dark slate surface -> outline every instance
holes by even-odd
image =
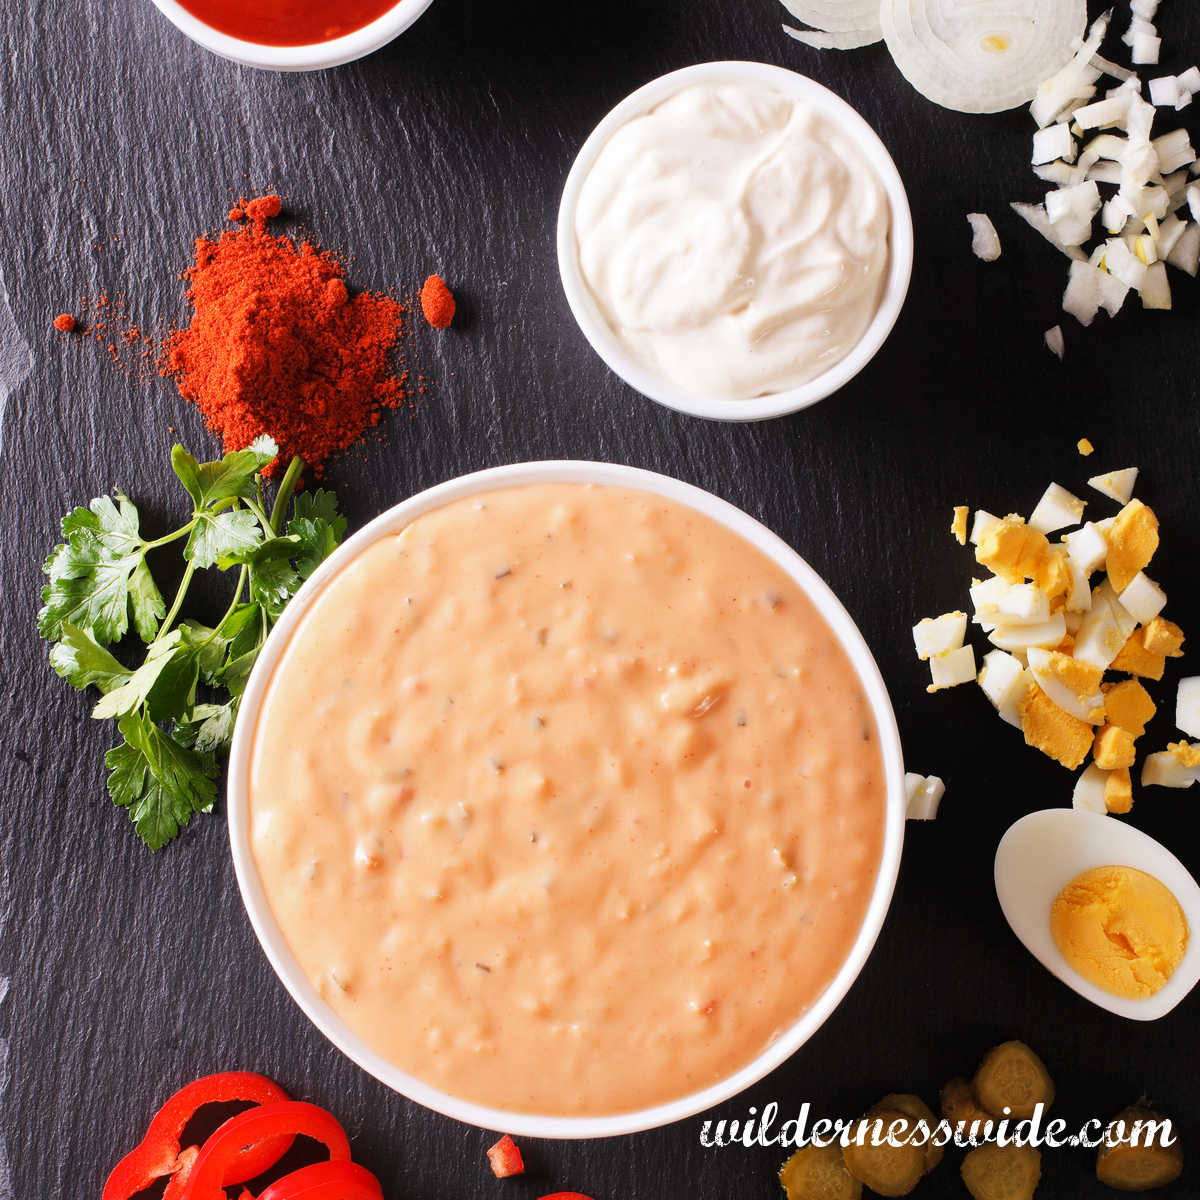
[[[1042,971],[1008,933],[994,898],[989,865],[999,835],[1021,813],[1067,799],[1070,779],[999,723],[976,692],[928,697],[908,637],[914,618],[961,604],[969,560],[946,536],[952,503],[1028,511],[1049,478],[1078,488],[1093,471],[1134,464],[1165,529],[1159,575],[1176,619],[1200,635],[1196,287],[1178,285],[1175,314],[1130,313],[1086,332],[1069,323],[1065,370],[1042,349],[1041,331],[1057,321],[1064,263],[1005,211],[1005,200],[1035,197],[1024,114],[975,119],[935,109],[903,84],[882,48],[825,58],[785,40],[774,0],[474,4],[441,0],[396,44],[360,64],[310,77],[261,74],[220,61],[186,41],[144,0],[15,0],[3,6],[0,271],[21,344],[0,320],[0,376],[8,397],[0,462],[4,638],[1,972],[12,980],[0,1017],[10,1068],[0,1110],[12,1175],[5,1197],[97,1196],[105,1173],[173,1086],[212,1069],[255,1067],[337,1112],[390,1197],[439,1200],[583,1189],[601,1200],[775,1195],[776,1150],[701,1150],[698,1119],[647,1135],[591,1144],[526,1143],[530,1177],[498,1186],[482,1160],[492,1135],[433,1116],[385,1090],[323,1042],[285,994],[256,945],[235,890],[222,815],[199,820],[164,853],[148,854],[104,795],[102,757],[112,735],[50,672],[32,629],[41,562],[63,510],[119,484],[161,525],[176,511],[164,463],[176,428],[193,448],[216,449],[170,386],[116,373],[92,344],[60,339],[48,321],[87,292],[127,293],[131,316],[152,331],[179,320],[190,244],[244,188],[279,188],[295,218],[351,257],[354,284],[407,291],[436,268],[458,289],[469,319],[445,336],[418,328],[408,348],[431,382],[417,418],[398,416],[330,473],[354,526],[411,492],[467,470],[534,457],[596,457],[656,468],[708,488],[759,517],[801,551],[841,595],[875,651],[897,706],[910,765],[950,781],[941,820],[910,830],[896,901],[879,944],[851,995],[808,1046],[760,1086],[714,1115],[740,1117],[752,1102],[850,1116],[888,1090],[915,1088],[929,1097],[997,1040],[1020,1035],[1041,1051],[1058,1081],[1063,1116],[1105,1115],[1146,1092],[1177,1117],[1190,1148],[1200,1143],[1194,1080],[1196,996],[1157,1024],[1127,1024],[1084,1003]],[[661,410],[617,382],[584,345],[559,290],[552,233],[560,186],[575,148],[614,101],[665,70],[723,56],[756,58],[809,71],[862,110],[892,150],[912,193],[918,260],[909,305],[885,350],[840,396],[793,418],[744,427],[707,424]],[[1159,790],[1140,797],[1133,818],[1200,870],[1194,795]],[[1085,1153],[1046,1155],[1044,1196],[1099,1197]],[[1175,70],[1200,53],[1200,13],[1169,0],[1160,19]],[[1005,241],[1004,259],[988,267],[970,257],[965,211],[990,209]],[[965,1195],[950,1165],[921,1186],[927,1197]],[[1170,1196],[1200,1195],[1195,1166]],[[1085,432],[1098,448],[1085,464],[1073,447]],[[1171,723],[1160,719],[1148,739],[1162,745]]]

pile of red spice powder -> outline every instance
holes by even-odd
[[[267,222],[281,212],[280,198],[271,194],[240,202],[228,215],[240,227],[197,240],[194,265],[185,273],[193,314],[189,327],[172,332],[164,343],[158,369],[174,378],[182,395],[200,408],[207,426],[221,437],[226,450],[241,449],[266,432],[280,445],[280,456],[269,472],[281,469],[297,453],[319,477],[327,456],[352,444],[380,420],[382,409],[401,405],[406,398],[405,373],[392,367],[404,309],[391,297],[370,293],[348,294],[342,265],[332,254],[267,231]]]

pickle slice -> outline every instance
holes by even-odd
[[[987,1144],[970,1151],[962,1163],[961,1174],[965,1185],[973,1200],[1032,1200],[1041,1174],[1041,1157],[1039,1151],[1029,1146]]]
[[[850,1174],[846,1167],[838,1143],[821,1147],[811,1144],[798,1150],[784,1165],[779,1174],[779,1180],[789,1200],[859,1200],[862,1194],[862,1184]]]
[[[1139,1104],[1122,1110],[1107,1127],[1105,1143],[1098,1152],[1095,1174],[1101,1183],[1120,1191],[1144,1191],[1164,1186],[1178,1179],[1183,1170],[1183,1154],[1177,1139],[1171,1146],[1163,1146],[1157,1133],[1149,1145],[1144,1144],[1146,1133],[1139,1136],[1137,1145],[1132,1144],[1131,1131],[1134,1125],[1146,1122],[1162,1123],[1165,1118],[1147,1106]],[[1110,1134],[1121,1139],[1110,1145],[1106,1141]],[[1123,1128],[1118,1131],[1118,1122]]]
[[[1048,1108],[1053,1102],[1055,1091],[1053,1083],[1042,1061],[1028,1046],[1018,1040],[1001,1044],[989,1051],[977,1071],[973,1081],[974,1092],[981,1107],[998,1120],[1007,1116],[1017,1120],[1030,1118],[1039,1102]]]
[[[908,1195],[917,1185],[925,1172],[925,1147],[908,1142],[892,1144],[886,1140],[889,1133],[898,1141],[914,1132],[916,1123],[904,1112],[882,1109],[860,1119],[851,1129],[851,1143],[842,1148],[842,1157],[849,1172],[870,1190],[882,1196],[897,1197]],[[872,1137],[882,1144],[872,1145]]]

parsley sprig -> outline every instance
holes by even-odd
[[[210,812],[215,801],[219,754],[227,750],[249,672],[272,627],[299,586],[338,545],[346,527],[332,492],[295,492],[304,463],[295,457],[282,478],[268,513],[262,471],[277,455],[276,444],[267,436],[214,462],[201,463],[178,444],[172,449],[172,466],[192,502],[192,515],[182,527],[153,541],[142,536],[138,509],[122,492],[96,498],[68,514],[61,523],[62,540],[47,560],[38,629],[51,642],[50,661],[54,670],[77,690],[95,687],[102,693],[91,715],[116,721],[122,741],[106,754],[109,794],[116,804],[127,809],[139,836],[152,849],[162,848],[198,812]],[[212,568],[237,572],[232,598],[222,618],[211,627],[180,615],[196,571]],[[169,608],[152,574],[147,556],[182,541],[183,575]],[[126,638],[131,628],[146,649],[140,665],[127,667],[108,649]]]

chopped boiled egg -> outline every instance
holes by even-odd
[[[1108,551],[1106,561],[1108,576],[1118,593],[1123,592],[1137,574],[1149,564],[1159,544],[1158,521],[1153,511],[1139,500],[1131,500],[1124,505],[1106,536]]]
[[[1028,623],[997,621],[995,628],[987,634],[989,641],[996,647],[1011,652],[1023,652],[1034,647],[1052,649],[1061,644],[1066,635],[1065,616],[1059,611],[1043,622]]]
[[[983,510],[977,510],[974,515],[969,539],[972,544],[977,545],[983,536],[994,526],[1000,523],[1000,518]]]
[[[973,647],[968,645],[931,656],[929,660],[932,682],[926,689],[931,693],[970,682],[976,678],[975,656]]]
[[[979,563],[995,573],[1017,583],[1033,577],[1041,560],[1048,551],[1048,542],[1044,535],[1024,524],[1021,519],[1009,516],[990,527],[977,544],[976,557]]]
[[[1161,617],[1156,617],[1147,623],[1142,632],[1143,646],[1147,651],[1167,657],[1181,657],[1184,638],[1183,630],[1172,622]]]
[[[1077,443],[1077,450],[1080,455],[1086,457],[1091,455],[1094,451],[1094,447],[1090,440],[1083,436]]]
[[[907,803],[907,819],[931,820],[936,817],[939,805],[945,791],[945,785],[942,779],[936,776],[925,776],[914,773],[906,773],[905,780]]]
[[[1133,735],[1126,729],[1114,724],[1106,723],[1096,732],[1093,750],[1095,764],[1106,770],[1113,770],[1133,765],[1136,755]]]
[[[1033,584],[1011,584],[999,599],[997,606],[997,622],[1035,624],[1048,621],[1050,617],[1050,605],[1047,595]]]
[[[1178,742],[1168,744],[1167,750],[1185,767],[1194,768],[1200,767],[1200,743],[1192,744],[1182,740]]]
[[[1105,670],[1120,653],[1137,625],[1120,603],[1109,582],[1105,580],[1092,591],[1092,605],[1085,614],[1076,636],[1073,656],[1084,662]]]
[[[1143,762],[1141,774],[1141,786],[1157,786],[1173,788],[1186,788],[1192,786],[1200,775],[1200,769],[1186,767],[1169,750],[1149,754]]]
[[[1139,634],[1135,633],[1130,635],[1111,665],[1113,670],[1154,680],[1161,680],[1165,667],[1165,656],[1152,654],[1146,650]]]
[[[956,506],[953,510],[952,520],[950,531],[960,545],[965,545],[967,540],[967,521],[970,509],[966,506]]]
[[[1073,564],[1089,575],[1104,565],[1108,551],[1107,541],[1100,529],[1095,523],[1088,522],[1078,530],[1064,535],[1063,541]]]
[[[1069,769],[1075,769],[1083,763],[1092,747],[1095,732],[1090,724],[1072,716],[1057,706],[1037,684],[1033,683],[1019,703],[1018,708],[1026,743],[1039,749]]]
[[[930,658],[962,647],[967,625],[966,613],[952,612],[933,618],[925,618],[913,627],[914,644],[919,658],[924,661]]]
[[[1037,684],[1056,705],[1072,716],[1091,724],[1099,724],[1105,717],[1104,697],[1101,691],[1102,669],[1080,661],[1067,654],[1031,647],[1027,653],[1029,670]]]
[[[1054,325],[1045,331],[1044,340],[1047,347],[1061,362],[1065,359],[1065,341],[1063,331],[1060,325]]]
[[[1200,737],[1200,675],[1182,679],[1179,684],[1176,703],[1175,723],[1178,729],[1192,737]]]
[[[1140,570],[1119,594],[1120,602],[1133,618],[1144,625],[1156,617],[1166,604],[1166,596],[1160,587]]]
[[[1105,781],[1104,802],[1108,812],[1121,814],[1128,813],[1132,807],[1132,784],[1129,766],[1107,771]]]
[[[1102,494],[1124,505],[1130,501],[1138,474],[1138,468],[1127,468],[1092,477],[1088,481],[1088,485]]]
[[[995,649],[985,655],[978,677],[978,683],[1001,717],[1009,723],[1019,728],[1021,724],[1019,706],[1032,681],[1032,677],[1017,659],[1003,650]]]
[[[1105,796],[1108,773],[1093,763],[1087,766],[1077,779],[1074,788],[1072,802],[1073,808],[1103,814],[1107,811]]]
[[[1043,534],[1049,534],[1069,526],[1075,526],[1081,522],[1086,503],[1058,484],[1051,483],[1035,507],[1029,519],[1029,527]]]
[[[1152,699],[1141,683],[1134,679],[1102,685],[1106,721],[1127,730],[1136,738],[1145,732],[1146,725],[1156,712],[1156,707]]]

